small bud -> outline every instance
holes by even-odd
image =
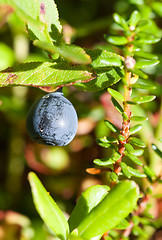
[[[125,66],[129,69],[133,69],[135,65],[136,62],[134,58],[129,56],[128,55],[125,59]]]

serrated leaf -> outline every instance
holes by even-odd
[[[156,89],[156,86],[149,84],[144,84],[136,83],[134,84],[130,87],[137,89],[141,89],[152,90]]]
[[[99,166],[107,166],[115,163],[115,161],[110,158],[108,159],[104,158],[106,159],[101,158],[103,159],[96,159],[92,162],[95,164]]]
[[[117,102],[115,98],[111,97],[112,101],[112,102],[114,106],[121,114],[124,113],[124,110],[121,105]]]
[[[34,203],[37,210],[41,217],[45,223],[57,236],[58,237],[63,240],[66,240],[69,233],[69,227],[67,222],[62,212],[49,194],[44,187],[34,172],[30,172],[28,176],[29,181],[31,186]]]
[[[125,219],[124,219],[119,223],[120,224],[116,226],[115,229],[123,230],[128,228],[130,225],[130,223]]]
[[[128,143],[124,145],[126,150],[128,153],[129,154],[134,154],[134,150],[135,151],[132,145]]]
[[[142,129],[142,125],[138,124],[139,125],[136,125],[129,129],[129,135],[135,134],[136,133]]]
[[[139,121],[137,122],[147,121],[148,119],[148,118],[141,116],[133,116],[129,119],[132,121]]]
[[[94,50],[86,49],[87,54],[90,54],[92,59],[92,66],[95,68],[105,67],[114,66],[121,67],[122,65],[123,58],[121,56],[111,52],[109,52],[105,50],[96,49]]]
[[[112,131],[115,132],[119,132],[119,130],[114,124],[107,120],[104,120],[105,125]]]
[[[133,176],[140,178],[146,177],[146,175],[145,174],[140,172],[140,171],[129,166],[128,165],[128,170],[131,174]]]
[[[131,181],[124,181],[119,183],[118,183],[102,201],[94,208],[92,210],[88,215],[79,225],[77,229],[79,234],[78,235],[86,239],[91,239],[96,236],[104,234],[107,231],[113,228],[121,222],[133,209],[136,205],[139,195],[139,191],[135,183]]]
[[[36,40],[33,42],[35,46],[42,48],[42,49],[47,51],[53,54],[57,53],[65,59],[73,63],[80,64],[89,64],[91,63],[91,59],[89,55],[80,47],[73,44],[67,45],[69,44],[62,44],[57,47],[50,43],[43,42],[38,40]]]
[[[140,19],[140,13],[136,10],[134,11],[133,11],[130,17],[129,21],[129,25],[132,29],[132,27],[135,28],[138,23]]]
[[[120,166],[123,173],[127,178],[131,178],[132,174],[129,172],[128,167],[124,162],[120,162]]]
[[[129,30],[129,28],[127,23],[119,14],[115,13],[114,13],[113,17],[116,23],[120,26],[127,31]]]
[[[52,42],[53,39],[56,42],[61,41],[59,40],[63,37],[61,35],[62,27],[59,21],[58,17],[58,13],[56,5],[53,0],[45,0],[31,1],[25,0],[21,1],[17,0],[6,0],[13,6],[14,6],[17,12],[20,13],[21,17],[23,18],[27,21],[28,25],[28,29],[31,31],[33,36],[41,41]]]
[[[116,59],[117,57],[120,62],[122,58],[118,55],[113,53],[106,52],[103,50],[95,49],[97,50],[88,49],[90,50],[85,49],[86,53],[91,57],[92,61],[93,62],[89,65],[93,68],[92,69],[97,76],[93,81],[85,83],[76,83],[75,86],[83,90],[88,91],[100,91],[116,83],[122,78],[123,74],[121,69],[120,68],[111,66],[111,64],[111,63],[114,64],[111,61],[111,59],[115,58]],[[105,58],[105,55],[107,59],[106,61],[110,60],[109,65],[109,66],[106,65],[109,63],[105,63],[107,64],[103,66],[102,60],[106,59]]]
[[[117,139],[113,137],[104,137],[100,138],[100,141],[104,143],[116,143],[117,141]]]
[[[140,139],[134,137],[130,137],[132,138],[129,138],[128,142],[129,140],[129,143],[131,143],[139,147],[144,148],[146,147],[146,144]]]
[[[132,161],[138,165],[142,166],[143,164],[141,160],[136,156],[132,154],[126,154],[127,157]]]
[[[114,98],[119,100],[120,101],[124,101],[124,96],[122,94],[115,90],[110,88],[108,88],[108,91],[113,98],[114,96]]]
[[[108,191],[111,189],[107,186],[103,185],[95,185],[86,189],[81,195],[78,200],[76,205],[72,212],[68,221],[69,223],[70,231],[73,231],[84,219],[91,211],[91,210],[99,204],[104,198],[108,193]]]
[[[159,63],[159,60],[147,60],[143,61],[140,61],[136,62],[135,67],[135,68],[140,69],[149,68],[155,66]]]
[[[158,156],[162,158],[162,151],[154,144],[152,144],[152,149],[156,152]]]
[[[128,43],[128,39],[126,37],[122,36],[112,36],[104,35],[105,39],[110,43],[114,45],[124,45]]]
[[[11,85],[16,86],[16,85],[25,86],[33,86],[37,87],[42,86],[52,86],[56,88],[60,86],[71,84],[74,84],[75,82],[88,81],[92,79],[93,79],[92,74],[93,73],[90,73],[86,67],[80,66],[72,66],[66,62],[53,63],[49,62],[35,62],[31,63],[28,63],[20,64],[11,68],[9,68],[1,72],[0,73],[0,86],[2,87]]]
[[[152,101],[157,97],[155,96],[150,96],[152,95],[148,96],[135,97],[131,99],[132,101],[139,104],[148,102]]]

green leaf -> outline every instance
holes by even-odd
[[[123,135],[119,134],[118,137],[119,140],[121,141],[125,141],[125,137]]]
[[[91,55],[93,61],[92,63],[93,67],[98,68],[103,67],[107,67],[112,66],[121,67],[122,65],[123,58],[121,56],[111,52],[109,52],[105,50],[96,49],[94,50],[86,49],[86,52]]]
[[[140,20],[136,29],[137,34],[138,32],[145,31],[146,28],[147,30],[149,26],[151,21],[150,20],[150,19],[145,18]]]
[[[132,69],[132,72],[140,77],[144,79],[148,79],[148,75],[143,72],[142,70],[138,69]]]
[[[30,172],[28,176],[29,181],[31,186],[34,203],[36,208],[42,219],[45,223],[60,239],[65,240],[67,239],[67,236],[69,232],[69,227],[67,222],[62,212],[49,194],[44,187],[34,172]]]
[[[73,63],[82,64],[87,64],[91,63],[91,59],[89,55],[80,47],[73,44],[70,45],[66,44],[61,44],[61,45],[57,47],[50,43],[43,42],[38,40],[35,40],[34,43],[34,45],[47,51],[53,54],[57,53],[64,58]]]
[[[112,101],[112,102],[114,106],[121,114],[125,112],[124,111],[122,107],[115,99],[116,98],[111,97]]]
[[[102,147],[107,148],[112,147],[112,144],[108,143],[104,143],[99,140],[97,140],[97,144]]]
[[[73,231],[84,219],[92,210],[95,207],[101,202],[108,193],[108,191],[111,189],[107,186],[103,185],[94,185],[85,190],[81,195],[78,200],[76,205],[72,212],[68,221],[69,223],[70,231]]]
[[[111,181],[116,182],[118,181],[118,176],[115,172],[111,172],[110,177]]]
[[[114,150],[114,151],[111,157],[112,159],[112,160],[116,161],[119,160],[120,156],[121,158],[121,154],[117,151]]]
[[[114,45],[124,45],[128,43],[128,39],[126,37],[122,36],[112,36],[104,35],[105,39],[110,43]]]
[[[154,59],[158,59],[158,56],[151,53],[146,52],[141,50],[138,48],[134,51],[134,55],[140,57],[147,59],[151,59],[150,60]]]
[[[128,142],[129,140],[129,143],[131,143],[139,147],[144,148],[146,147],[146,144],[140,139],[134,137],[130,137],[132,138],[129,138]]]
[[[92,61],[92,62],[90,65],[90,66],[97,77],[92,81],[88,82],[80,83],[75,84],[75,86],[83,90],[88,91],[100,91],[116,83],[122,78],[123,74],[121,68],[110,66],[114,64],[114,60],[116,61],[115,59],[119,59],[117,61],[121,61],[122,58],[118,55],[113,53],[110,53],[106,51],[98,49],[93,50],[91,49],[87,50],[86,48],[86,53],[91,57]],[[103,62],[105,58],[106,56],[106,61],[110,60],[109,61],[109,65],[108,67],[108,62],[104,63]]]
[[[64,45],[60,45],[57,49],[58,53],[63,57],[69,60],[74,63],[81,64],[89,64],[91,63],[91,59],[89,55],[87,54],[86,53],[82,48],[73,44],[69,45],[65,44]]]
[[[147,239],[148,237],[148,233],[142,229],[142,228],[138,226],[134,226],[132,230],[132,233],[136,236],[140,236],[144,239]]]
[[[132,121],[139,121],[137,122],[147,121],[148,119],[148,118],[141,116],[133,116],[129,119]]]
[[[152,149],[156,152],[158,156],[162,158],[162,151],[154,144],[152,144]]]
[[[115,90],[110,88],[108,88],[108,92],[109,92],[111,96],[120,101],[124,101],[124,98],[122,94]]]
[[[123,173],[127,178],[131,178],[132,175],[131,174],[128,169],[128,167],[124,162],[120,162],[121,169]]]
[[[21,1],[17,0],[8,0],[8,3],[15,7],[16,11],[21,15],[21,17],[27,21],[28,27],[28,28],[34,37],[35,36],[33,40],[37,38],[38,39],[42,41],[51,42],[52,42],[53,39],[55,42],[59,42],[62,37],[61,33],[62,29],[62,27],[59,21],[58,17],[58,13],[56,5],[53,0],[45,0],[31,1],[25,0]]]
[[[143,164],[140,159],[136,156],[132,154],[126,154],[127,157],[132,161],[138,165],[142,166]]]
[[[129,154],[134,154],[134,150],[135,151],[132,145],[128,143],[124,145],[126,150],[128,153]]]
[[[106,159],[107,158],[103,158],[101,159],[96,159],[92,162],[95,164],[99,166],[107,166],[115,163],[115,161],[110,158]]]
[[[136,133],[142,129],[142,125],[138,124],[139,125],[136,125],[131,128],[130,127],[129,134],[130,135],[135,134]]]
[[[120,14],[114,13],[113,17],[115,22],[120,26],[127,31],[129,30],[129,28],[127,22],[119,15]]]
[[[159,60],[147,60],[143,61],[140,61],[136,62],[135,67],[135,68],[140,69],[149,68],[155,66],[159,63]]]
[[[141,220],[139,216],[135,215],[133,217],[132,215],[132,220],[134,225],[136,226],[139,225],[139,224]]]
[[[107,120],[104,120],[105,125],[112,131],[115,132],[119,132],[119,130],[114,124]]]
[[[129,172],[134,176],[140,178],[146,177],[146,175],[140,172],[140,171],[129,166],[128,169]]]
[[[137,44],[152,44],[156,43],[160,41],[160,38],[154,36],[149,33],[148,33],[140,32],[142,33],[138,33],[137,37],[138,36],[137,40],[136,40],[132,42],[136,45]]]
[[[137,156],[141,156],[143,154],[144,150],[142,149],[138,149],[134,150],[134,155]]]
[[[129,25],[130,27],[135,29],[135,28],[138,23],[140,19],[140,13],[139,12],[135,10],[136,11],[133,11],[130,17],[129,21]]]
[[[79,234],[78,235],[86,239],[91,239],[96,236],[102,234],[118,225],[134,208],[136,205],[139,196],[139,192],[138,188],[134,182],[132,181],[125,181],[118,183],[102,201],[94,208],[92,210],[84,219],[79,225],[77,229]]]
[[[1,72],[0,73],[0,86],[2,87],[11,85],[16,86],[16,85],[27,86],[32,86],[36,87],[43,86],[52,86],[57,89],[57,87],[74,83],[78,81],[88,81],[94,78],[92,76],[92,73],[89,72],[87,67],[79,66],[72,66],[66,62],[50,63],[52,62],[34,62],[32,63],[25,63],[17,65],[11,68],[9,68]]]
[[[149,167],[148,166],[144,166],[143,169],[144,173],[146,174],[148,178],[151,182],[156,179],[156,175],[154,171]]]
[[[100,138],[100,141],[104,143],[116,143],[117,141],[117,139],[113,137],[104,137]]]
[[[152,90],[156,89],[156,86],[149,84],[144,84],[136,83],[134,84],[130,87],[137,89],[141,89]]]
[[[148,102],[152,101],[157,97],[155,96],[150,96],[152,95],[148,96],[135,97],[131,99],[132,101],[139,104]]]
[[[115,229],[123,230],[128,228],[130,225],[130,223],[125,219],[124,219],[119,223],[120,224],[116,226]]]

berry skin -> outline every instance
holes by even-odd
[[[28,115],[26,124],[28,133],[31,139],[41,144],[57,146],[64,146],[68,144],[72,141],[76,134],[78,125],[78,120],[76,112],[71,102],[63,96],[63,93],[59,92],[53,92],[55,93],[50,93],[44,96],[39,100],[35,103],[33,105],[30,110]]]

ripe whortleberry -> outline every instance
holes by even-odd
[[[28,115],[26,124],[29,136],[33,140],[41,144],[57,146],[63,146],[68,144],[72,141],[76,134],[78,125],[78,120],[76,112],[72,104],[68,99],[64,97],[62,92],[53,92],[55,93],[50,93],[44,96],[39,100],[35,103],[33,105],[30,110]]]

